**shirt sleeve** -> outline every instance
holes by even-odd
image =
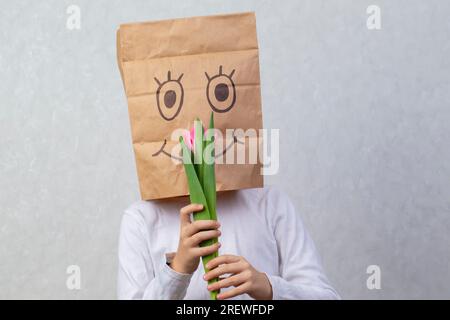
[[[272,219],[274,235],[277,243],[278,251],[279,267],[280,276],[267,274],[269,280],[272,286],[273,296],[273,300],[282,300],[292,299],[301,300],[305,299],[309,300],[316,299],[339,299],[337,292],[333,289],[323,271],[320,260],[313,242],[309,235],[305,229],[301,220],[289,198],[285,195],[278,191],[274,191],[270,197],[268,210],[274,210],[269,214],[275,219]]]
[[[118,279],[118,286],[117,291],[119,299],[150,299],[154,300],[161,299],[167,300],[184,298],[192,275],[178,273],[166,264],[165,257],[155,263],[151,258],[147,244],[149,239],[143,218],[138,213],[126,211],[122,219],[120,232],[118,256],[119,260]]]

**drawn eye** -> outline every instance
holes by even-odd
[[[208,84],[206,90],[208,102],[212,109],[216,112],[221,113],[228,112],[234,105],[236,101],[236,94],[235,85],[231,77],[234,75],[235,70],[232,70],[230,74],[228,75],[222,73],[222,65],[219,68],[219,73],[211,78],[205,71],[205,74],[208,80]]]
[[[156,93],[156,98],[157,102],[158,110],[160,114],[165,120],[170,121],[174,119],[179,113],[183,104],[184,90],[181,81],[183,74],[182,74],[175,80],[171,80],[171,73],[172,72],[168,71],[167,80],[161,83],[156,77],[154,79],[159,86]]]

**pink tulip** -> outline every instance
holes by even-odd
[[[192,127],[189,132],[187,131],[184,132],[183,135],[184,140],[187,147],[193,152],[195,152],[195,127]],[[205,129],[203,126],[204,138],[205,140],[208,136],[208,132],[209,130],[213,130],[214,131],[214,136],[216,139],[217,134],[214,130],[215,129],[209,129],[205,130]]]
[[[189,131],[190,132],[186,131],[183,133],[183,137],[187,147],[192,151],[194,151],[195,147],[195,129],[194,127]]]

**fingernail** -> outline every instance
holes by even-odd
[[[204,280],[207,280],[205,279],[207,278],[205,274],[203,277]],[[208,266],[207,267],[208,269]]]

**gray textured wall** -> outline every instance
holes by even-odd
[[[257,13],[261,60],[264,121],[267,128],[281,128],[281,170],[267,181],[286,190],[294,200],[316,242],[331,280],[344,298],[450,298],[450,147],[450,18],[450,2],[445,0],[347,1],[185,1],[86,1],[2,1],[0,8],[0,298],[115,298],[117,235],[122,210],[139,197],[131,144],[126,103],[115,59],[115,29],[122,22],[137,21],[253,10]],[[73,264],[80,265],[82,274],[82,289],[71,291],[66,288],[66,267]],[[366,9],[371,3],[381,6],[382,30],[366,29]],[[382,273],[382,290],[368,290],[366,268],[373,264],[380,265]],[[81,30],[66,29],[66,9],[71,3],[81,7]]]

